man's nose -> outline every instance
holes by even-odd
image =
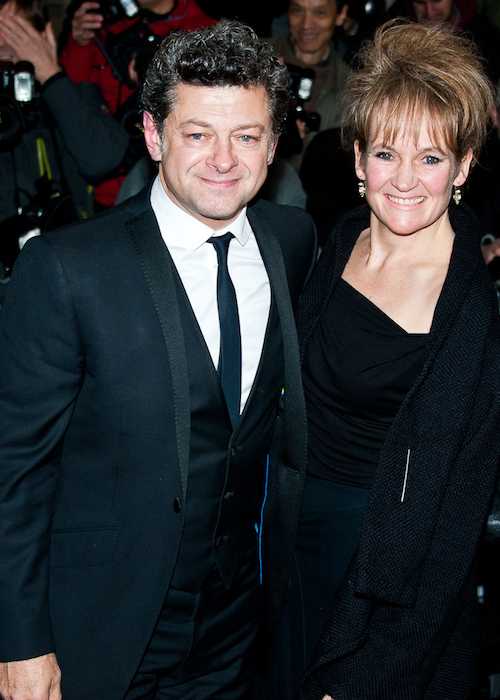
[[[302,25],[303,30],[305,30],[312,29],[315,25],[315,19],[311,12],[305,12],[303,16]]]
[[[219,172],[227,172],[237,165],[238,161],[237,157],[235,153],[234,145],[230,138],[215,139],[212,152],[209,157],[208,161],[209,165],[215,168]]]

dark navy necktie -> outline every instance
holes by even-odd
[[[217,287],[217,297],[220,331],[220,350],[218,368],[219,377],[233,427],[238,424],[240,415],[241,391],[241,337],[237,301],[234,287],[228,269],[228,249],[234,234],[228,232],[221,236],[212,237],[208,240],[216,250],[218,262]]]

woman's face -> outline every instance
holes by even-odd
[[[365,152],[361,152],[357,141],[354,146],[357,176],[365,182],[367,202],[376,218],[390,231],[399,235],[409,235],[428,228],[441,221],[447,212],[453,185],[461,186],[467,178],[473,153],[468,153],[460,163],[444,145],[439,146],[433,141],[428,128],[428,119],[423,116],[418,136],[415,140],[413,124],[403,125],[393,143],[384,143],[382,134],[376,132],[370,139]]]

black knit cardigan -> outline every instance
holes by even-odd
[[[435,312],[429,340],[429,353],[422,371],[406,397],[385,440],[371,493],[357,554],[333,609],[328,611],[318,653],[303,685],[303,699],[318,700],[327,692],[337,700],[458,700],[467,697],[475,649],[471,631],[473,592],[471,572],[492,495],[500,450],[500,327],[495,295],[479,250],[477,225],[470,214],[453,206],[450,217],[455,236],[449,269]],[[299,318],[302,353],[342,272],[360,232],[369,225],[369,210],[363,207],[349,214],[335,231],[303,296]]]

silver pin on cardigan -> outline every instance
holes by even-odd
[[[405,471],[403,486],[400,502],[402,503],[404,501],[407,483],[408,473],[409,469],[409,465],[411,450],[412,449],[408,448],[407,455]]]

